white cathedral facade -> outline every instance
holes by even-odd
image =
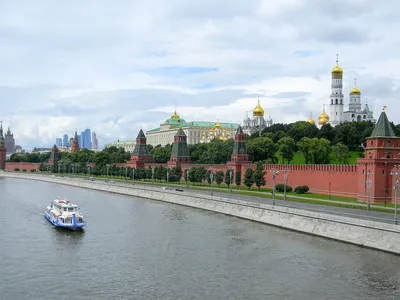
[[[367,102],[362,110],[361,91],[357,88],[355,83],[354,88],[350,91],[349,100],[349,106],[347,111],[344,111],[343,79],[343,69],[339,67],[337,58],[336,62],[336,66],[332,70],[332,81],[331,85],[330,106],[329,104],[330,111],[328,120],[331,125],[334,126],[344,122],[348,122],[371,121],[375,123],[376,121],[373,116],[373,111],[369,109]]]
[[[251,118],[246,115],[245,119],[243,121],[242,128],[244,133],[250,135],[256,132],[260,132],[264,130],[265,128],[270,127],[273,123],[273,121],[269,116],[266,120],[264,117],[264,110],[261,106],[259,100],[256,106],[253,111],[253,117]]]

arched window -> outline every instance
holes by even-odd
[[[335,102],[335,104],[338,104],[338,99],[336,99]]]
[[[390,147],[390,140],[387,140],[386,143],[386,147]]]
[[[352,114],[351,117],[354,118],[355,116],[355,114]]]

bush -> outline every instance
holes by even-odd
[[[13,170],[17,172],[21,170],[19,168],[15,168],[15,169]]]
[[[285,186],[284,188],[284,184],[277,184],[275,187],[276,191],[279,192],[284,192]],[[287,185],[286,186],[286,192],[292,192],[292,187],[291,187]]]
[[[36,169],[31,169],[30,172],[36,172]]]
[[[295,193],[300,194],[304,194],[308,192],[309,191],[309,187],[307,186],[298,186],[294,189]]]

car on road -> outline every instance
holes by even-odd
[[[175,191],[183,192],[183,189],[179,188],[176,188]]]
[[[172,190],[172,188],[165,186],[163,186],[162,189],[165,190]]]
[[[95,178],[94,177],[90,177],[89,180],[91,181],[95,181]]]
[[[108,181],[111,183],[115,183],[115,181],[113,180]]]

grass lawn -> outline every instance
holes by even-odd
[[[302,152],[296,152],[293,159],[290,163],[291,164],[305,164],[305,160],[304,156]],[[349,164],[356,164],[356,160],[361,157],[361,152],[350,152]],[[336,159],[334,154],[331,154],[331,160],[330,164],[339,164],[339,163]]]

